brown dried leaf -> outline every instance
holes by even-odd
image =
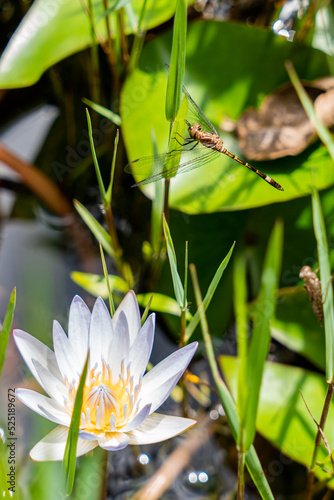
[[[237,123],[236,130],[239,140],[240,147],[247,158],[259,161],[278,158],[288,155],[296,155],[300,153],[312,142],[316,139],[317,135],[303,108],[293,87],[289,84],[280,88],[266,98],[259,110],[251,109],[243,113]],[[304,85],[306,90],[313,102],[317,116],[327,127],[334,125],[334,78],[323,78]]]

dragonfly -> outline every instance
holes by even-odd
[[[252,171],[273,187],[283,192],[284,190],[281,185],[269,176],[261,172],[226,149],[217,131],[210,121],[192,98],[186,88],[183,85],[183,93],[187,96],[189,115],[193,117],[193,125],[186,119],[189,137],[182,139],[184,143],[180,143],[180,147],[166,153],[153,156],[139,158],[129,163],[125,168],[125,172],[144,178],[132,186],[134,187],[148,184],[163,179],[168,179],[176,175],[187,172],[211,162],[217,158],[220,154],[224,154]],[[173,167],[166,170],[165,164],[180,154],[181,151],[182,154],[179,165]]]

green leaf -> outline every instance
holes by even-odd
[[[168,257],[172,276],[175,297],[178,304],[181,310],[183,308],[184,300],[184,291],[182,283],[177,268],[177,260],[173,243],[172,239],[168,225],[164,216],[163,217],[163,228],[166,241]]]
[[[108,208],[111,207],[112,199],[112,190],[113,186],[116,161],[117,152],[119,140],[119,129],[117,129],[116,132],[114,143],[113,157],[112,159],[111,170],[110,181],[106,194],[106,199],[107,205],[106,209],[110,209]]]
[[[151,216],[151,245],[153,250],[157,255],[161,248],[162,240],[162,221],[164,205],[164,181],[163,180],[155,182],[155,195],[152,201]],[[156,137],[153,128],[152,130],[152,140],[154,155],[157,155],[158,153],[156,145]]]
[[[88,125],[88,129],[90,144],[93,160],[94,165],[97,178],[100,194],[102,201],[103,205],[106,206],[106,194],[100,170],[96,153],[95,148],[92,131],[92,126],[90,117],[87,107],[86,109],[86,116]]]
[[[181,103],[183,79],[185,67],[186,45],[187,23],[187,4],[186,0],[178,0],[174,21],[171,59],[167,85],[166,100],[166,119],[172,122],[174,121],[178,112]]]
[[[222,276],[225,269],[226,268],[232,254],[235,245],[235,241],[231,248],[217,270],[209,286],[206,294],[203,301],[203,306],[205,312],[210,303],[213,296]],[[192,319],[186,327],[185,342],[188,342],[191,336],[199,323],[200,319],[200,314],[198,309]]]
[[[79,201],[75,200],[74,199],[73,203],[76,209],[90,230],[98,241],[100,241],[104,249],[110,257],[115,257],[115,253],[112,246],[112,241],[110,236],[107,232],[91,214]]]
[[[82,98],[82,102],[101,115],[108,119],[113,123],[118,126],[121,126],[121,120],[120,116],[105,107],[95,103],[87,98]]]
[[[262,273],[260,293],[256,305],[256,313],[253,312],[253,330],[248,354],[247,365],[247,388],[242,392],[247,398],[247,402],[242,406],[244,413],[241,420],[244,425],[243,431],[244,433],[244,450],[248,450],[255,438],[257,410],[264,366],[265,361],[267,357],[270,339],[270,321],[275,312],[275,293],[278,287],[281,267],[283,240],[283,224],[279,219],[275,224],[269,242]]]
[[[71,494],[73,487],[75,474],[76,456],[76,450],[79,433],[79,429],[81,416],[81,410],[83,398],[84,388],[87,373],[89,358],[89,353],[88,353],[76,394],[75,401],[66,443],[61,473],[61,480],[65,487],[66,496],[67,495]]]
[[[154,293],[150,307],[151,310],[157,312],[165,313],[180,317],[181,315],[181,310],[177,301],[171,297],[158,293]],[[145,308],[147,304],[151,297],[151,294],[147,293],[145,294],[138,294],[137,297],[138,303],[140,306]],[[187,318],[189,321],[192,317],[191,313],[187,310]]]
[[[324,302],[323,306],[324,316],[324,324],[326,343],[326,378],[329,383],[333,383],[334,379],[334,320],[333,289],[331,281],[331,269],[329,259],[329,252],[324,218],[319,195],[316,190],[313,190],[312,197],[313,221],[316,238],[320,270],[321,288]]]
[[[185,74],[185,84],[191,95],[218,130],[223,115],[235,120],[250,106],[257,107],[262,99],[288,80],[283,62],[288,58],[292,60],[300,76],[307,81],[329,74],[326,55],[312,48],[288,43],[268,30],[231,23],[210,22],[189,24],[187,38],[187,70]],[[262,162],[250,162],[254,167],[271,176],[285,188],[283,193],[273,188],[248,169],[222,154],[215,161],[172,178],[169,200],[169,207],[191,214],[247,209],[299,198],[311,192],[314,179],[317,189],[323,189],[334,184],[334,171],[331,160],[325,147],[316,143],[297,156]],[[148,140],[153,126],[156,131],[159,153],[165,153],[170,130],[166,123],[164,106],[166,78],[160,55],[169,53],[172,37],[170,32],[157,37],[143,49],[139,67],[126,80],[121,96],[123,134],[129,161],[152,155],[152,147]],[[227,149],[242,158],[237,141],[231,134],[221,133],[221,137]],[[220,54],[228,70],[223,78],[218,74],[217,65],[208,54]],[[155,194],[154,185],[148,184],[140,187],[146,196],[153,198]],[[141,89],[141,99],[135,103],[134,95],[136,87]]]
[[[102,247],[101,242],[99,242],[99,246],[101,258],[103,269],[105,282],[107,286],[109,304],[111,316],[113,316],[115,312],[114,302],[113,299],[112,292],[109,280],[108,271]]]
[[[5,317],[2,326],[0,333],[0,378],[1,375],[6,356],[6,351],[9,338],[11,331],[14,314],[16,301],[16,288],[14,288],[11,294],[8,305]]]
[[[32,85],[37,82],[46,70],[63,59],[92,45],[91,28],[90,21],[80,1],[58,2],[54,4],[46,4],[44,0],[36,0],[29,9],[23,20],[13,35],[0,60],[0,88],[16,88]],[[161,24],[171,18],[175,12],[176,0],[149,0],[147,5],[146,28],[150,29]],[[104,15],[104,5],[100,0],[92,0],[94,19]],[[106,22],[102,20],[95,28],[103,40],[107,38]],[[131,4],[134,14],[138,17],[142,7],[142,0],[133,0]],[[131,34],[134,30],[127,16],[124,19],[124,34]],[[110,15],[112,36],[115,36],[114,12]],[[115,2],[114,10],[119,9],[120,3]],[[125,8],[129,7],[128,3]]]
[[[308,467],[310,467],[317,428],[307,410],[300,394],[300,390],[315,419],[319,422],[327,390],[327,385],[323,376],[298,367],[293,367],[285,364],[266,362],[264,372],[258,411],[258,416],[256,425],[257,431],[269,441],[283,453],[294,460]],[[219,363],[232,393],[236,398],[239,363],[237,358],[226,356],[220,356]],[[328,415],[324,432],[329,443],[334,443],[334,403],[332,402]],[[328,456],[327,451],[321,442],[318,458],[322,461]],[[324,475],[319,468],[315,473],[319,479],[325,479]],[[331,481],[330,486],[334,488],[334,481]]]
[[[242,452],[244,448],[243,442],[245,425],[245,420],[247,412],[246,409],[249,387],[248,386],[247,360],[248,342],[248,321],[247,298],[246,265],[246,254],[239,254],[235,257],[233,272],[234,309],[235,315],[238,356],[240,359],[240,365],[238,385],[238,391],[237,406],[240,422],[240,426],[238,436],[238,446]]]
[[[91,294],[96,297],[100,296],[104,299],[108,299],[108,287],[105,279],[103,276],[99,275],[74,271],[70,275],[72,280],[84,289]],[[129,287],[126,281],[118,276],[112,275],[108,276],[109,281],[109,285],[111,290],[121,294],[125,294],[129,291]]]
[[[164,166],[164,170],[177,169],[176,168],[179,166],[182,150],[180,143],[182,144],[185,136],[185,120],[187,113],[188,106],[188,102],[185,96],[181,105],[178,110],[177,115],[173,124],[168,152],[175,151],[179,151],[179,153],[167,158]],[[175,170],[174,177],[178,171]]]

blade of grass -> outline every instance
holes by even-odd
[[[90,100],[86,98],[82,98],[82,102],[101,115],[108,119],[117,126],[121,126],[121,117],[107,108],[101,105],[97,104]]]
[[[327,295],[323,305],[324,317],[324,325],[326,344],[326,379],[328,383],[334,383],[334,317],[333,294],[333,289],[331,281],[331,274],[329,258],[329,251],[324,218],[319,195],[317,191],[313,188],[312,197],[313,221],[315,236],[316,235],[318,255],[320,270],[321,289],[324,298]]]
[[[249,350],[247,364],[247,401],[243,408],[245,413],[242,420],[245,424],[244,430],[245,434],[244,449],[248,450],[254,440],[256,429],[255,425],[261,385],[265,361],[267,357],[270,339],[270,321],[274,314],[275,310],[275,293],[278,287],[281,267],[283,240],[283,224],[281,220],[277,220],[270,237],[264,263],[261,281],[260,291],[256,307],[256,314],[253,319],[253,330]]]
[[[152,201],[151,222],[151,243],[153,251],[157,256],[161,248],[162,238],[162,221],[164,201],[164,196],[163,181],[158,181],[154,183],[155,187],[155,196]],[[158,155],[156,136],[153,128],[151,133],[153,148],[153,155]]]
[[[177,6],[174,19],[172,49],[169,74],[168,77],[166,97],[166,120],[173,122],[175,119],[181,102],[183,79],[185,67],[186,44],[187,24],[187,5],[186,0],[178,0]]]
[[[79,429],[84,388],[87,373],[88,365],[89,353],[88,353],[77,391],[70,425],[61,470],[61,483],[63,484],[66,495],[70,495],[73,489],[75,473],[76,457],[76,450],[79,433]]]
[[[115,257],[115,253],[112,245],[112,241],[110,236],[107,232],[98,222],[84,206],[78,201],[74,200],[73,202],[74,206],[83,220],[86,224],[97,240],[97,241],[101,241],[102,246],[109,256]]]
[[[1,375],[6,356],[6,351],[9,338],[12,326],[16,302],[16,288],[15,286],[11,294],[7,308],[6,314],[3,322],[0,334],[0,378]]]
[[[117,129],[115,138],[114,143],[113,157],[112,161],[111,170],[110,181],[106,194],[107,205],[108,204],[107,208],[108,210],[111,206],[112,198],[112,190],[114,178],[114,176],[116,161],[117,150],[119,141],[119,129]]]
[[[291,81],[295,89],[303,107],[308,117],[314,126],[317,132],[320,139],[326,146],[333,160],[334,160],[334,142],[333,138],[331,134],[321,121],[316,115],[313,104],[309,96],[305,90],[290,60],[285,63],[286,69],[289,75]]]
[[[187,294],[188,280],[188,267],[189,263],[188,258],[188,241],[186,241],[185,244],[185,261],[184,284],[184,299],[183,306],[181,311],[180,328],[180,333],[179,346],[182,347],[185,345],[185,340],[184,340],[186,329],[187,314],[188,306]]]
[[[166,241],[167,247],[167,252],[171,271],[174,290],[175,297],[180,308],[182,310],[184,302],[185,295],[183,286],[177,268],[177,260],[175,250],[170,232],[165,216],[163,216],[163,229]]]
[[[213,296],[232,254],[235,245],[235,241],[231,248],[217,270],[209,286],[203,302],[204,311],[206,311],[210,303]],[[196,328],[200,321],[200,315],[198,310],[197,310],[191,321],[188,324],[186,328],[185,339],[186,344],[188,342],[191,336],[194,332]]]
[[[196,302],[200,316],[203,337],[207,356],[218,393],[225,412],[228,424],[235,440],[237,440],[239,425],[239,420],[236,406],[228,389],[221,377],[215,357],[214,351],[206,317],[205,315],[204,306],[198,281],[196,267],[191,263],[189,267],[195,294]],[[261,496],[265,500],[273,500],[274,498],[269,485],[265,477],[261,464],[257,455],[255,449],[252,445],[245,458],[247,468]]]
[[[247,401],[247,394],[248,390],[247,379],[247,361],[248,339],[248,323],[247,300],[246,265],[246,258],[244,253],[236,256],[233,269],[234,299],[234,309],[236,325],[236,329],[238,356],[240,360],[240,364],[238,376],[238,390],[237,405],[240,422],[240,427],[238,437],[238,446],[243,452],[244,434],[245,424],[244,419],[246,412],[245,405]]]
[[[110,285],[109,277],[104,255],[102,246],[101,242],[99,242],[99,246],[102,264],[103,267],[104,277],[107,285],[108,293],[109,304],[111,316],[113,316],[115,312],[114,302],[113,300],[112,291]]]
[[[99,166],[96,153],[95,148],[92,132],[92,126],[90,117],[88,109],[86,107],[86,115],[88,126],[88,130],[91,149],[92,153],[93,161],[96,173],[99,189],[102,202],[105,207],[107,203],[105,190],[102,177]]]
[[[143,325],[146,320],[147,317],[150,310],[150,309],[154,294],[152,292],[147,303],[145,307],[145,309],[141,318],[141,325]]]

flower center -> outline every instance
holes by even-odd
[[[102,371],[100,372],[93,368],[87,376],[84,388],[83,398],[81,410],[81,416],[80,429],[88,431],[99,430],[106,432],[111,432],[119,430],[123,427],[136,415],[138,398],[141,383],[134,387],[134,382],[129,369],[125,372],[123,364],[117,381],[113,383],[111,369],[103,361]],[[69,413],[72,414],[77,387],[71,387],[69,390],[69,398],[66,404]]]

